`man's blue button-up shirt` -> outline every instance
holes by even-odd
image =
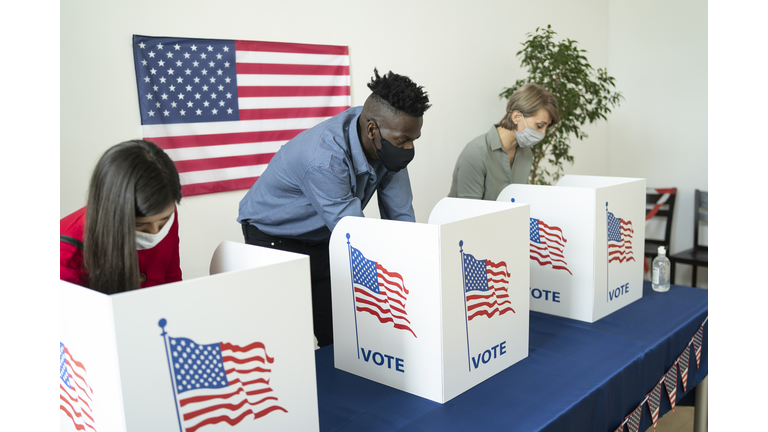
[[[255,225],[258,229],[270,235],[308,241],[321,241],[328,240],[333,229],[344,216],[363,216],[363,210],[374,193],[377,192],[381,218],[390,220],[415,221],[412,199],[412,193],[407,168],[396,173],[387,171],[379,160],[368,162],[362,148],[356,127],[363,107],[353,107],[301,133],[283,146],[275,155],[264,172],[240,202],[238,222]]]

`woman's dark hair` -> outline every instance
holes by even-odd
[[[84,238],[84,260],[88,275],[90,288],[108,294],[139,288],[139,267],[135,239],[135,218],[158,215],[171,204],[181,202],[181,187],[178,173],[174,164],[165,152],[154,143],[143,140],[133,140],[118,144],[107,150],[97,163],[90,181],[87,205]]]

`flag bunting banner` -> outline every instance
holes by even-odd
[[[695,352],[695,354],[697,369],[700,367],[701,353],[702,344],[703,336],[703,326],[701,326],[695,335],[693,340],[693,344]]]
[[[687,386],[688,370],[690,354],[690,345],[685,348],[685,349],[680,357],[678,362],[680,370],[680,374],[682,385],[683,383],[684,392],[687,392]]]
[[[702,323],[697,331],[688,343],[682,353],[654,387],[651,392],[647,394],[641,403],[627,416],[624,419],[617,430],[621,431],[626,423],[629,432],[637,432],[638,430],[643,406],[647,403],[651,414],[654,430],[656,429],[660,407],[660,401],[662,389],[662,385],[666,387],[669,398],[672,411],[674,414],[677,398],[677,388],[678,366],[680,369],[681,376],[684,372],[687,379],[688,367],[688,361],[691,346],[695,344],[695,340],[697,335],[701,341],[703,337],[703,326],[708,322],[708,316]],[[687,391],[685,387],[687,381],[683,378],[684,388],[684,393]],[[701,365],[697,362],[697,369]]]
[[[562,229],[554,225],[548,225],[539,219],[530,218],[530,259],[537,262],[541,266],[545,266],[550,265],[553,269],[564,270],[572,275],[572,273],[567,267],[564,255],[564,251],[566,240],[563,234]]]
[[[403,276],[397,272],[389,270],[379,263],[366,258],[362,252],[356,248],[350,246],[350,255],[352,270],[352,279],[356,311],[369,313],[378,319],[381,324],[392,323],[394,328],[410,332],[413,336],[417,337],[411,326],[406,309],[406,304],[409,291],[406,287]]]
[[[265,345],[260,342],[254,342],[246,346],[240,346],[225,342],[206,344],[199,344],[188,338],[168,337],[173,383],[178,402],[180,422],[185,432],[193,432],[206,425],[224,422],[234,426],[247,418],[255,420],[277,411],[289,412],[279,404],[277,395],[270,386],[270,376],[275,359],[267,354]]]
[[[466,298],[467,320],[470,321],[479,316],[485,316],[492,319],[496,314],[503,315],[509,312],[516,313],[512,307],[509,298],[508,287],[510,274],[504,261],[495,262],[488,259],[482,260],[462,251],[463,263],[463,279]]]
[[[675,363],[665,376],[664,380],[671,406],[672,411],[674,412],[676,404],[677,396],[677,376],[678,378],[677,369],[677,363]]]
[[[656,430],[659,416],[661,398],[661,394],[663,383],[663,379],[655,386],[653,390],[648,397],[648,404],[653,424],[654,430]]]
[[[85,366],[82,362],[76,360],[64,344],[60,341],[60,410],[64,412],[72,421],[75,428],[79,431],[96,431],[92,408],[93,395],[93,391],[87,380],[87,374]]]
[[[638,432],[639,430],[640,423],[642,412],[642,405],[636,408],[630,415],[628,418],[627,425],[629,432]]]
[[[351,104],[348,46],[340,46],[233,40],[157,37],[134,35],[132,40],[139,109],[143,137],[163,148],[176,165],[182,186],[182,195],[186,196],[250,188],[266,168],[267,164],[282,145],[303,131],[349,108]]]

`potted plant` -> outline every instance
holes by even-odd
[[[533,82],[545,88],[557,99],[561,120],[553,128],[548,128],[544,139],[533,147],[533,163],[529,180],[530,184],[548,185],[558,180],[563,174],[563,161],[573,163],[574,159],[569,153],[571,135],[581,140],[589,136],[580,128],[588,122],[593,123],[601,119],[606,119],[606,114],[611,112],[610,108],[618,106],[623,97],[620,92],[615,92],[615,78],[608,75],[606,69],[593,69],[584,55],[587,51],[578,48],[576,41],[569,39],[555,43],[552,38],[556,34],[549,24],[546,29],[538,27],[535,32],[527,34],[527,40],[521,44],[525,47],[515,55],[522,58],[521,66],[528,68],[528,76],[515,82],[514,86],[505,88],[498,96],[506,100],[515,91],[526,83]],[[546,159],[549,165],[542,164]]]

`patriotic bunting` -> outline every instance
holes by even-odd
[[[641,405],[635,409],[629,417],[627,423],[629,432],[638,432],[639,430],[640,423],[642,411],[642,405]]]
[[[648,398],[648,404],[653,424],[654,432],[656,429],[659,416],[661,396],[661,389],[663,381],[658,383],[650,394]]]
[[[697,369],[700,367],[701,351],[703,335],[703,326],[701,326],[697,332],[694,337],[693,342],[695,353]]]
[[[677,395],[677,368],[675,363],[672,368],[669,370],[664,379],[665,384],[668,394],[670,401],[672,411],[674,412],[676,403]]]
[[[660,410],[662,386],[666,387],[670,402],[672,411],[674,414],[677,397],[677,386],[678,368],[679,368],[684,390],[684,394],[687,390],[687,383],[690,349],[692,345],[696,354],[697,368],[700,368],[700,356],[703,337],[703,327],[708,320],[708,316],[686,346],[682,353],[667,372],[635,410],[628,416],[624,420],[614,432],[623,432],[624,425],[627,424],[629,432],[638,432],[643,406],[647,401],[651,415],[654,429],[655,432],[657,426]]]
[[[685,349],[678,362],[680,369],[680,373],[682,384],[683,384],[684,392],[687,392],[687,388],[688,368],[690,352],[690,343]]]

